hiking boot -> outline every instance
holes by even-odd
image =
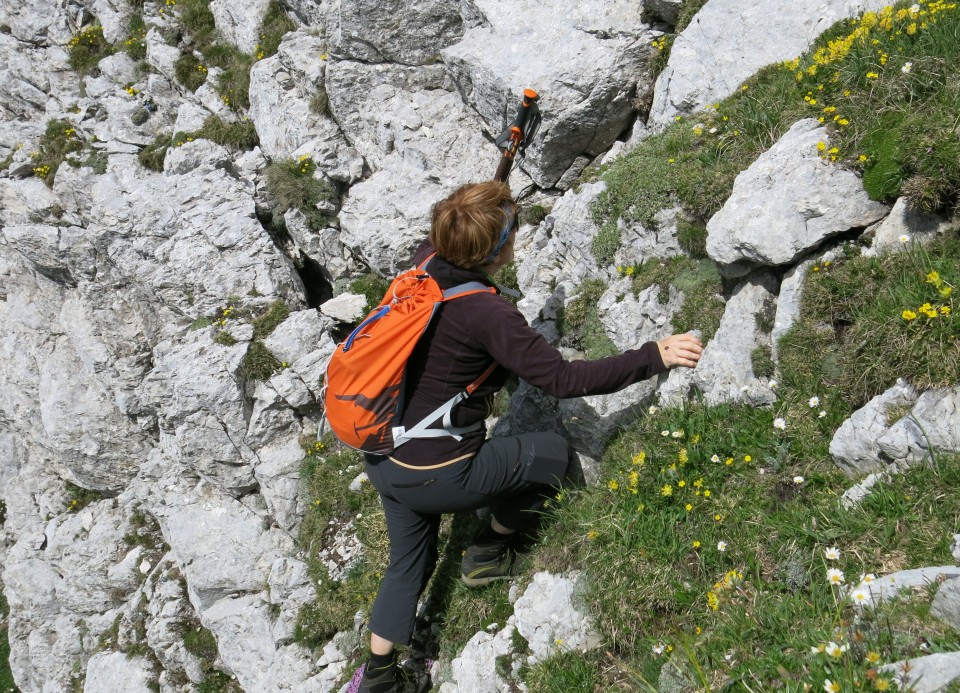
[[[493,530],[485,529],[478,536],[474,544],[467,548],[463,557],[461,567],[461,578],[463,583],[469,587],[482,586],[509,577],[512,560],[510,545],[513,535],[504,535],[494,536]]]
[[[387,666],[372,670],[367,664],[355,693],[425,693],[431,689],[431,683],[430,676],[425,670],[400,667],[394,662]]]

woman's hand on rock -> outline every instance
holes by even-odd
[[[703,349],[702,340],[689,333],[683,333],[670,336],[657,342],[661,358],[667,369],[676,366],[695,367],[701,356]]]

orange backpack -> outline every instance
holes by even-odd
[[[407,361],[442,303],[466,295],[483,292],[496,293],[496,289],[480,282],[468,282],[443,291],[426,270],[432,255],[418,267],[402,273],[393,280],[380,304],[336,348],[327,366],[324,397],[325,417],[335,435],[347,446],[366,452],[385,456],[410,439],[449,436],[459,439],[462,434],[479,428],[480,424],[460,428],[452,426],[451,413],[456,405],[471,395],[496,367],[495,362],[478,378],[450,400],[408,430],[400,426]],[[427,428],[442,418],[444,428]]]

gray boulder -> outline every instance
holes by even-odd
[[[960,577],[960,566],[931,566],[921,568],[899,571],[876,579],[871,582],[861,582],[854,589],[864,589],[870,596],[870,603],[874,606],[883,602],[897,597],[908,590],[915,591],[921,590],[944,581]]]
[[[878,441],[881,452],[898,467],[912,466],[927,461],[939,451],[951,453],[960,451],[960,387],[929,390],[921,394],[909,415],[904,417],[894,424]]]
[[[873,230],[871,246],[864,251],[864,255],[870,256],[882,251],[909,247],[913,243],[919,243],[932,238],[950,227],[950,221],[940,215],[926,214],[912,208],[908,200],[902,196],[896,202],[887,217]]]
[[[883,666],[878,671],[887,674],[894,674],[898,682],[902,682],[902,687],[915,693],[940,693],[947,690],[950,683],[960,678],[960,652],[938,653]]]
[[[327,84],[332,112],[355,148],[360,151],[374,174],[350,188],[344,197],[340,214],[341,242],[375,271],[388,276],[407,268],[414,251],[429,231],[431,207],[460,185],[490,179],[498,160],[498,151],[483,138],[480,125],[455,91],[440,66],[418,68],[339,62],[328,67]],[[524,179],[519,175],[513,179],[514,188],[522,186]]]
[[[471,637],[458,656],[453,659],[451,666],[451,674],[453,682],[444,683],[440,690],[442,693],[499,693],[511,690],[510,683],[502,677],[497,662],[513,654],[514,647],[512,640],[516,629],[512,622],[516,619],[512,616],[504,628],[496,632],[480,631]]]
[[[314,98],[325,93],[325,72],[327,63],[321,60],[304,60],[304,55],[319,55],[325,51],[325,41],[303,30],[286,35],[276,55],[256,62],[251,70],[250,105],[249,115],[256,127],[264,155],[274,159],[295,158],[305,154],[310,155],[320,171],[332,179],[347,183],[355,182],[362,174],[363,164],[356,151],[348,144],[335,121],[327,114],[316,112],[310,104]]]
[[[748,169],[737,176],[730,196],[724,206],[708,222],[707,252],[730,276],[742,276],[755,266],[773,266],[790,264],[831,237],[855,228],[865,227],[888,214],[886,206],[869,199],[858,176],[852,172],[822,160],[818,151],[818,142],[829,140],[826,130],[814,118],[798,121],[770,150],[760,156]]]
[[[912,386],[900,379],[896,384],[880,395],[876,396],[844,422],[836,432],[831,442],[829,450],[837,465],[848,475],[854,477],[873,472],[885,471],[887,465],[880,455],[881,450],[879,441],[890,428],[893,422],[887,421],[891,411],[912,407],[917,400],[918,395]]]
[[[271,0],[246,0],[240,3],[233,0],[211,0],[209,8],[214,18],[217,30],[222,37],[245,53],[255,54],[260,38],[264,18]]]
[[[581,574],[576,571],[568,575],[552,575],[546,572],[539,572],[534,575],[531,583],[514,605],[515,624],[518,631],[528,642],[531,652],[530,663],[542,661],[560,652],[586,652],[599,646],[602,640],[593,623],[592,619],[584,610],[577,597],[580,586]]]
[[[641,3],[614,0],[601,4],[572,5],[555,0],[502,3],[489,0],[475,0],[471,3],[479,18],[476,26],[467,30],[461,42],[442,50],[443,59],[468,103],[478,111],[491,135],[498,135],[515,114],[523,89],[532,87],[542,95],[543,124],[522,165],[540,187],[553,187],[583,154],[577,168],[582,168],[590,159],[604,152],[630,124],[634,95],[647,70],[653,48],[648,27],[641,21]]]
[[[701,391],[707,404],[718,404],[724,402],[743,402],[758,406],[772,403],[777,398],[767,380],[757,378],[753,372],[752,353],[758,347],[769,343],[770,336],[760,329],[756,316],[775,303],[778,285],[776,277],[769,272],[761,271],[751,276],[738,286],[727,303],[723,317],[714,337],[707,342],[696,369],[677,368],[672,370],[659,391],[660,400],[667,406],[679,406],[693,390]]]
[[[960,579],[954,578],[943,583],[937,592],[931,605],[930,613],[954,629],[960,630]]]
[[[441,49],[460,39],[464,30],[459,4],[433,0],[426,1],[400,0],[354,0],[348,1],[334,0],[327,15],[326,34],[330,43],[330,51],[340,58],[369,63],[395,63],[407,65],[423,65],[436,62]]]
[[[156,674],[147,660],[139,656],[131,657],[121,652],[99,653],[91,657],[87,664],[86,675],[83,684],[83,693],[149,693],[155,689],[150,686],[155,683]]]
[[[734,93],[743,82],[764,66],[797,57],[807,49],[818,35],[840,19],[854,16],[867,9],[879,9],[886,3],[879,0],[848,0],[826,4],[818,0],[775,1],[747,6],[736,0],[710,0],[697,13],[690,24],[674,41],[667,66],[657,79],[649,122],[662,126],[671,122],[677,113],[693,113]]]

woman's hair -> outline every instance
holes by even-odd
[[[449,262],[460,267],[471,269],[488,263],[508,217],[504,202],[514,215],[516,208],[508,184],[496,181],[461,186],[448,197],[434,206],[429,240],[440,255]]]

